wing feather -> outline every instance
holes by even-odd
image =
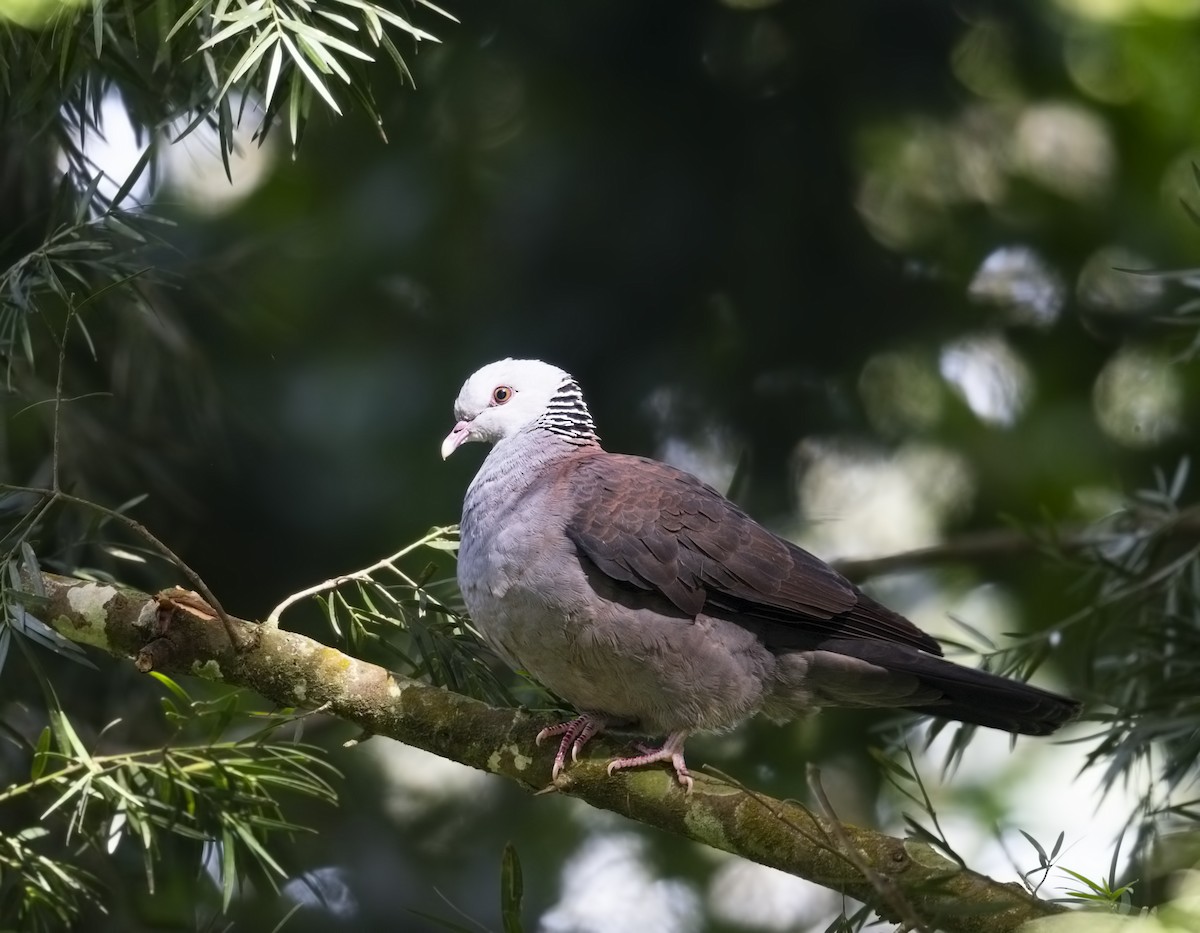
[[[731,615],[800,628],[817,636],[853,637],[903,644],[940,656],[939,644],[902,616],[877,603],[819,558],[766,530],[713,488],[666,464],[638,457],[601,452],[570,460],[562,477],[574,504],[565,529],[581,555],[613,579],[646,591],[658,591],[682,612],[695,616],[707,606]]]

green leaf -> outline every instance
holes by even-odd
[[[1021,833],[1034,848],[1038,855],[1040,864],[1043,868],[1049,865],[1049,859],[1043,847],[1034,837],[1024,830],[1019,830]]]
[[[276,47],[281,35],[273,26],[258,35],[251,43],[230,73],[220,90],[218,96],[223,99],[233,85],[239,81],[243,76],[258,64],[272,46]]]
[[[171,28],[163,40],[163,46],[168,45],[178,31],[193,20],[205,6],[209,4],[212,0],[196,0],[193,4],[182,14]]]
[[[307,80],[307,84],[321,96],[335,113],[341,116],[341,111],[332,95],[321,78],[312,68],[306,59],[305,54],[301,52],[287,35],[282,35],[282,41],[294,62]]]
[[[316,15],[323,17],[350,31],[354,32],[358,32],[358,27],[353,21],[346,17],[323,9],[319,9],[315,11]]]
[[[417,0],[417,2],[446,18],[456,23],[460,22],[457,18],[445,10],[434,4],[428,0]]]
[[[119,206],[124,200],[145,170],[156,150],[153,139],[146,146],[143,152],[110,202],[114,208]]]
[[[203,51],[219,44],[232,36],[256,25],[272,15],[272,11],[268,9],[260,9],[256,10],[248,10],[236,18],[232,23],[216,33],[198,47],[197,51]]]
[[[290,84],[289,107],[289,132],[294,152],[298,144],[301,125],[301,117],[306,114],[306,108],[302,108],[303,102],[302,98],[305,85],[300,75],[297,71],[292,77]]]
[[[407,80],[410,85],[415,87],[415,82],[403,58],[389,36],[385,32],[381,38],[381,44],[393,61],[402,80]],[[443,542],[430,542],[429,546],[445,550],[457,550],[457,544],[452,549]]]
[[[93,0],[92,7],[94,52],[96,59],[101,59],[103,48],[104,16],[104,10],[105,0]]]
[[[190,707],[192,703],[192,699],[189,693],[175,681],[168,676],[157,671],[151,671],[150,676],[158,681],[180,700],[186,707]]]
[[[74,221],[77,226],[84,222],[95,197],[99,185],[105,176],[103,172],[97,171],[90,180],[88,186],[80,196],[75,215]]]
[[[434,42],[441,42],[437,37],[418,28],[402,17],[376,4],[361,0],[337,0],[337,2],[365,11],[369,11],[379,18],[408,33],[418,40],[422,39]]]
[[[269,68],[263,110],[269,113],[274,96],[283,58],[282,44],[276,42],[273,47],[272,61]]]
[[[228,911],[236,888],[237,875],[236,868],[236,840],[231,830],[227,827],[223,830],[221,842],[219,844],[221,848],[221,865],[222,899],[223,910]]]
[[[370,55],[350,44],[328,33],[323,32],[308,24],[292,18],[281,18],[282,24],[291,29],[294,33],[320,45],[335,48],[350,56],[368,62],[375,61]]]
[[[504,933],[523,933],[521,914],[523,894],[523,883],[521,867],[517,851],[510,841],[503,850],[501,872],[501,914]]]
[[[264,866],[269,868],[281,877],[286,877],[287,873],[284,870],[251,831],[249,827],[242,823],[238,823],[233,827],[246,846]]]
[[[36,745],[30,768],[30,779],[35,781],[41,777],[45,770],[49,757],[49,753],[52,737],[52,729],[46,725],[40,734]]]

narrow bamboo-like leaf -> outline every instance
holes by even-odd
[[[114,214],[108,214],[104,219],[105,224],[116,232],[128,238],[143,244],[147,242],[145,237],[138,231],[128,224],[121,220]]]
[[[221,864],[222,898],[223,909],[228,912],[236,887],[236,840],[231,830],[227,826],[223,831],[220,844],[221,848]]]
[[[93,30],[94,52],[96,59],[102,60],[104,23],[104,12],[105,0],[93,0],[92,6],[93,12]]]
[[[189,693],[173,679],[166,675],[156,671],[151,671],[150,676],[157,680],[181,701],[185,706],[190,707],[192,703],[192,699]]]
[[[322,44],[295,33],[294,40],[296,45],[307,57],[312,64],[316,66],[319,73],[327,75],[332,73],[332,69],[329,64],[327,59],[331,57]]]
[[[30,774],[30,780],[36,780],[42,776],[49,760],[49,751],[52,738],[52,729],[46,725],[39,736],[31,763]]]
[[[272,45],[277,45],[281,34],[272,26],[257,35],[248,47],[231,72],[218,93],[218,98],[223,99],[230,89],[248,72],[258,64]]]
[[[40,818],[44,820],[49,815],[59,808],[62,804],[74,797],[89,785],[93,775],[89,773],[80,777],[71,783],[63,793],[42,813]]]
[[[418,3],[430,9],[448,19],[456,23],[460,22],[456,17],[428,0],[417,0]]]
[[[191,6],[182,14],[171,28],[163,40],[163,45],[168,45],[177,32],[186,25],[190,23],[198,15],[201,10],[209,4],[212,0],[195,0]]]
[[[308,905],[303,901],[297,901],[283,916],[276,925],[272,928],[271,933],[281,933],[286,925],[295,914],[301,909]]]
[[[363,17],[368,29],[369,34],[375,44],[379,45],[384,35],[384,31],[382,23],[375,11],[369,7],[362,10]]]
[[[522,911],[523,891],[523,884],[521,864],[515,847],[509,841],[503,850],[501,872],[501,914],[504,933],[523,933]]]
[[[336,114],[341,115],[341,111],[332,95],[321,78],[312,68],[309,64],[304,53],[299,50],[296,45],[287,35],[283,35],[282,40],[296,66],[305,77],[309,86],[319,94]]]
[[[323,17],[350,31],[354,32],[358,32],[358,26],[353,21],[346,17],[323,9],[318,9],[314,11],[316,15]]]
[[[333,74],[342,79],[344,83],[350,84],[350,77],[338,60],[336,56],[323,45],[306,36],[297,34],[295,40],[298,46],[307,54],[309,58],[323,74]]]
[[[96,347],[89,329],[83,319],[80,315],[74,315],[73,320],[83,337],[88,347],[89,352],[94,362],[98,359],[97,354]]]
[[[104,178],[104,173],[98,170],[89,182],[88,186],[81,195],[76,211],[75,218],[75,224],[78,225],[83,223],[93,202],[99,185]]]
[[[258,9],[239,17],[233,22],[212,36],[198,47],[197,51],[203,51],[214,47],[232,36],[256,25],[271,16],[271,11],[267,9]]]
[[[323,32],[308,24],[292,18],[284,18],[280,21],[295,33],[323,46],[327,46],[338,49],[346,54],[364,61],[370,62],[374,60],[371,56],[358,48],[328,33]]]
[[[286,877],[286,873],[273,857],[244,823],[237,823],[234,827],[238,835],[246,846],[264,866],[269,868],[281,877]]]
[[[232,171],[229,156],[233,149],[235,144],[231,112],[228,98],[223,96],[218,101],[217,112],[217,124],[219,140],[219,148],[222,164],[227,178],[232,184]]]
[[[283,51],[281,43],[276,42],[273,47],[272,61],[269,68],[263,108],[266,113],[270,112],[283,59]]]
[[[19,547],[22,557],[22,561],[29,576],[29,583],[34,595],[44,598],[47,596],[39,560],[30,543],[26,540],[22,540]]]
[[[1176,502],[1180,501],[1190,473],[1190,459],[1185,456],[1181,458],[1171,483],[1169,494],[1171,499]]]
[[[300,73],[298,71],[293,73],[290,84],[289,105],[289,131],[293,148],[293,154],[298,143],[300,123],[303,83]]]
[[[106,842],[106,850],[109,855],[114,854],[123,837],[127,820],[126,811],[122,808],[117,811],[110,824],[108,835]]]
[[[410,86],[415,87],[415,82],[402,56],[388,35],[384,32],[381,42],[382,46],[392,59],[402,80],[407,80]]]
[[[156,148],[152,140],[146,145],[145,149],[123,182],[111,201],[112,207],[119,207],[140,178],[153,157]]]
[[[1040,843],[1034,837],[1024,830],[1019,830],[1021,833],[1034,848],[1038,855],[1041,866],[1046,868],[1049,864],[1049,858],[1046,852]]]
[[[439,42],[438,38],[418,28],[402,17],[376,4],[368,2],[368,0],[337,0],[335,1],[361,10],[370,10],[381,19],[406,32],[418,39],[423,39],[435,42]]]

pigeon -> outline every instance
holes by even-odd
[[[605,730],[663,737],[664,743],[609,762],[607,772],[668,761],[686,792],[694,786],[684,758],[684,742],[691,733],[729,730],[759,712],[781,723],[826,707],[876,707],[909,710],[1020,734],[1047,735],[1078,714],[1078,702],[1035,687],[944,660],[939,643],[901,615],[878,603],[821,559],[768,530],[712,487],[665,462],[604,451],[579,385],[566,371],[541,361],[506,359],[484,366],[467,379],[454,404],[457,422],[440,447],[443,460],[466,442],[493,444],[464,496],[457,575],[465,605],[484,640],[512,669],[523,671],[578,710],[578,717],[540,731],[535,742],[560,736],[552,772],[555,779],[591,738]]]

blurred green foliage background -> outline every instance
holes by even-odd
[[[827,557],[887,554],[997,527],[1091,522],[1194,452],[1200,438],[1191,279],[1145,271],[1187,269],[1199,257],[1200,4],[1192,0],[1067,0],[1041,2],[683,2],[460,0],[449,8],[462,24],[414,13],[443,43],[404,49],[415,90],[377,63],[364,71],[383,123],[315,108],[295,154],[278,128],[259,146],[254,97],[248,99],[227,181],[210,135],[160,148],[151,205],[177,223],[147,260],[167,276],[150,289],[154,313],[136,308],[88,321],[103,349],[93,361],[80,340],[72,346],[60,456],[72,488],[113,505],[148,492],[134,513],[194,566],[232,614],[260,618],[288,592],[373,561],[456,516],[478,452],[441,462],[437,454],[460,382],[481,364],[506,356],[542,357],[571,371],[583,386],[607,448],[668,458],[726,489],[755,516]],[[346,775],[341,806],[301,814],[320,834],[297,839],[288,867],[329,898],[294,915],[287,929],[441,929],[417,910],[470,927],[457,910],[497,927],[500,850],[511,839],[524,862],[530,930],[624,929],[621,912],[583,928],[570,903],[597,917],[645,901],[647,924],[661,930],[738,929],[823,929],[839,907],[789,892],[773,915],[749,909],[770,899],[709,852],[438,764],[379,739],[342,751],[350,730],[329,722],[311,729]],[[912,571],[876,582],[879,594],[936,633],[962,638],[948,612],[993,635],[1049,627],[1087,603],[1072,567],[1031,549],[1015,558]],[[804,760],[821,760],[839,785],[838,809],[848,820],[880,824],[879,781],[866,750],[877,715],[830,713],[784,729],[758,724],[698,743],[692,754],[771,794],[801,796]],[[0,256],[6,265],[29,248],[55,182],[54,148],[15,103],[0,112]],[[99,725],[118,714],[144,732],[156,693],[127,667],[106,665],[60,686],[64,706],[91,704]],[[45,481],[51,409],[12,396],[0,434],[0,475],[20,484]],[[117,912],[120,929],[222,926],[190,911],[206,897],[203,875]],[[120,124],[146,90],[113,73],[105,86],[110,151],[88,150],[115,177],[140,151]],[[986,836],[993,821],[1022,823],[1026,804],[979,780],[951,805]],[[269,929],[286,909],[270,891],[247,891],[234,906],[236,928]],[[1042,681],[1097,701],[1078,652],[1053,652]],[[584,896],[608,860],[645,868],[593,904]],[[110,558],[81,544],[85,529],[64,526],[47,549],[95,564]],[[149,587],[172,577],[169,567],[116,565],[123,579]],[[329,639],[317,611],[288,622]],[[6,717],[29,689],[9,680]],[[1097,798],[1080,793],[1080,824]]]

